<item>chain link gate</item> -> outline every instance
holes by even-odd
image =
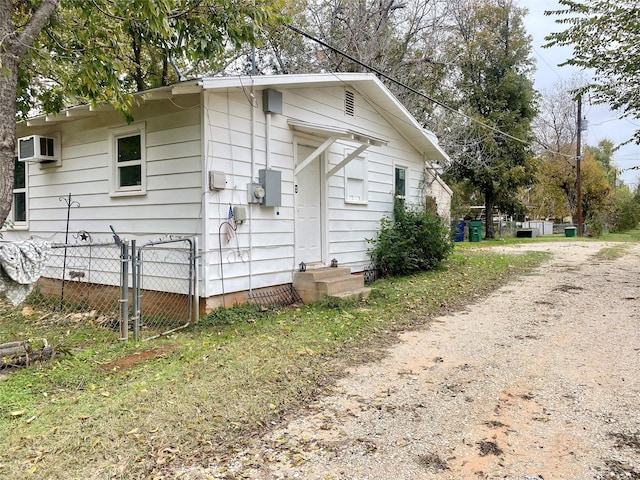
[[[114,242],[94,241],[89,232],[82,231],[70,236],[71,243],[52,243],[35,288],[24,301],[29,310],[39,314],[38,326],[54,325],[58,327],[66,325],[74,329],[95,330],[91,335],[104,341],[127,340],[131,329],[135,340],[148,340],[189,326],[198,319],[197,273],[196,264],[197,241],[195,237],[166,239],[148,242],[136,248],[136,240],[121,239],[114,231]]]
[[[135,241],[131,241],[132,289],[132,321],[134,340],[149,340],[190,326],[197,317],[198,310],[196,288],[197,282],[196,271],[196,238],[181,238],[152,241],[137,247]]]
[[[91,335],[106,341],[113,341],[117,336],[121,321],[119,302],[121,298],[121,248],[112,242],[94,242],[88,232],[81,231],[71,243],[55,243],[50,245],[49,252],[40,272],[40,277],[23,303],[27,310],[38,314],[37,326],[46,329],[48,325],[59,327],[68,326],[70,331],[95,330]]]

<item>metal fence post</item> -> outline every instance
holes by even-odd
[[[133,326],[134,340],[138,342],[140,331],[140,320],[139,297],[140,293],[139,288],[139,267],[138,256],[136,248],[136,240],[134,239],[131,243],[132,287],[132,296]]]
[[[121,244],[121,283],[120,316],[120,328],[121,340],[128,341],[129,318],[128,320],[129,306],[128,270],[129,260],[129,241],[125,239]]]
[[[198,238],[193,236],[193,242],[191,246],[193,252],[192,257],[190,260],[192,262],[191,267],[193,270],[192,280],[193,284],[193,312],[192,314],[193,322],[197,322],[199,319],[199,296],[198,253]]]

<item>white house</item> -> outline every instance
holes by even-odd
[[[89,231],[94,237],[110,238],[110,224],[123,236],[142,240],[168,236],[197,236],[199,245],[199,295],[209,309],[220,304],[220,293],[233,294],[238,301],[254,290],[291,283],[301,262],[310,267],[329,264],[333,258],[356,274],[369,265],[367,238],[375,238],[381,218],[391,213],[395,195],[404,195],[409,203],[425,202],[427,195],[436,201],[438,214],[448,219],[451,191],[432,167],[447,158],[434,135],[423,128],[376,77],[370,74],[332,74],[205,78],[140,93],[131,124],[111,108],[73,107],[56,115],[39,117],[17,125],[18,137],[25,141],[17,172],[14,193],[13,224],[4,235],[6,241],[31,238],[63,242],[67,208],[58,198],[70,195],[80,206],[72,211],[71,229]],[[238,230],[227,239],[227,224],[231,206]]]

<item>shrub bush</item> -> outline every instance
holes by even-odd
[[[595,214],[590,214],[586,220],[587,227],[587,231],[586,236],[596,238],[601,236],[605,231],[605,224],[600,214],[594,213]]]
[[[640,206],[635,197],[625,198],[618,201],[612,214],[611,223],[611,228],[612,232],[617,233],[622,232],[636,228],[636,227],[640,221]]]
[[[406,207],[403,200],[397,198],[394,204],[393,219],[385,218],[381,219],[381,226],[377,239],[367,239],[372,246],[368,252],[375,265],[383,276],[405,275],[415,272],[433,269],[453,251],[453,245],[450,228],[439,218],[431,213],[417,207]]]

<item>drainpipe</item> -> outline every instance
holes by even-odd
[[[255,143],[255,133],[256,129],[255,125],[256,121],[255,114],[256,109],[254,102],[256,101],[253,76],[251,81],[252,81],[250,93],[251,100],[250,104],[251,114],[251,173],[251,177],[250,182],[253,182],[256,177],[255,167],[256,163],[255,156],[256,152]],[[249,213],[249,259],[248,264],[249,286],[249,297],[252,297],[252,258],[253,256],[252,243],[253,205],[248,203]]]

